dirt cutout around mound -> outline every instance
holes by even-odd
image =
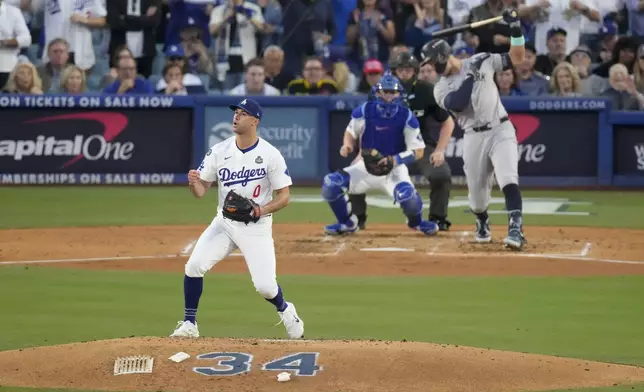
[[[539,355],[508,352],[467,347],[405,342],[335,341],[278,341],[211,339],[186,340],[165,338],[129,338],[0,352],[0,385],[122,391],[177,391],[181,392],[218,391],[263,391],[352,392],[375,391],[489,392],[529,391],[606,386],[644,381],[644,368]],[[243,371],[247,369],[242,362],[229,367],[218,365],[215,359],[197,359],[198,355],[213,353],[248,353],[251,357],[249,370],[238,375],[225,376],[199,374],[192,368],[200,368],[207,373],[211,369]],[[115,358],[132,355],[149,355],[155,357],[152,374],[113,375]],[[308,353],[306,359],[290,364],[315,375],[298,376],[291,369],[292,381],[278,384],[276,375],[284,370],[262,370],[265,363],[280,364],[275,360],[298,353]],[[171,362],[168,358],[181,350],[192,357],[181,363]]]
[[[514,252],[503,249],[502,240],[507,228],[503,226],[493,226],[494,242],[490,244],[474,244],[471,226],[455,227],[449,232],[430,237],[409,230],[403,225],[370,224],[367,230],[348,237],[324,237],[320,225],[306,224],[276,224],[273,229],[278,263],[278,274],[326,275],[331,276],[412,275],[559,276],[644,274],[644,230],[578,228],[526,227],[526,234],[529,242],[523,252]],[[45,261],[44,265],[77,268],[121,270],[172,271],[181,273],[189,253],[205,226],[171,226],[145,227],[114,227],[0,230],[0,266],[4,263]],[[240,254],[234,254],[213,268],[213,273],[248,273]]]

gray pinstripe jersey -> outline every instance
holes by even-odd
[[[502,103],[494,79],[495,72],[502,71],[507,62],[502,54],[479,53],[469,59],[462,60],[461,73],[440,78],[434,89],[434,96],[439,106],[445,109],[444,102],[448,93],[457,89],[462,83],[466,76],[466,71],[470,66],[471,61],[481,56],[489,56],[481,65],[480,70],[476,73],[472,96],[469,104],[463,112],[450,112],[454,115],[458,125],[467,132],[473,127],[483,126],[491,122],[496,123],[501,118],[508,115]]]

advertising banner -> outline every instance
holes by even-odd
[[[614,127],[614,132],[615,137],[614,144],[614,150],[615,163],[614,170],[615,174],[624,175],[631,175],[644,176],[644,126],[633,126],[622,125]]]
[[[192,153],[193,110],[188,108],[174,108],[141,110],[137,109],[112,110],[108,109],[42,109],[4,108],[0,113],[0,173],[43,174],[69,173],[76,174],[137,173],[141,174],[186,173],[189,169]],[[32,175],[23,178],[39,178]]]
[[[311,179],[319,176],[319,157],[320,151],[318,130],[319,114],[319,109],[314,107],[264,107],[262,119],[259,126],[259,136],[263,138],[279,149],[284,157],[290,173],[294,179]],[[227,107],[217,107],[205,106],[205,143],[206,149],[234,135],[232,128],[233,112]]]
[[[517,131],[517,138],[519,142],[519,172],[521,176],[576,177],[596,177],[597,163],[598,114],[590,112],[573,113],[557,112],[537,112],[533,114],[514,113],[509,116]],[[342,158],[338,152],[343,140],[343,135],[350,118],[350,112],[346,111],[331,112],[330,120],[329,163],[331,171],[350,165],[351,159]],[[463,131],[457,127],[446,151],[446,156],[455,177],[463,176]],[[434,123],[432,127],[432,136],[437,137],[440,124]],[[419,171],[413,166],[409,168],[412,175],[418,175]]]

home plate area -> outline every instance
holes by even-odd
[[[84,390],[208,392],[215,391],[254,391],[360,392],[365,391],[480,392],[531,391],[617,385],[644,381],[644,368],[540,355],[458,346],[401,341],[313,341],[214,339],[210,338],[178,339],[151,337],[138,337],[59,345],[0,352],[1,383],[5,385],[46,388],[64,388]],[[149,359],[150,369],[146,373],[114,374],[116,359],[131,356]],[[182,352],[190,357],[177,363],[170,358]],[[290,374],[290,381],[279,382],[277,375],[286,372]]]

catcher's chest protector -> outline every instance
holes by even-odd
[[[404,130],[408,119],[409,111],[403,106],[400,107],[395,115],[391,118],[384,118],[380,116],[375,102],[368,102],[364,107],[365,128],[361,140],[361,149],[375,149],[387,156],[397,154],[406,150]]]

